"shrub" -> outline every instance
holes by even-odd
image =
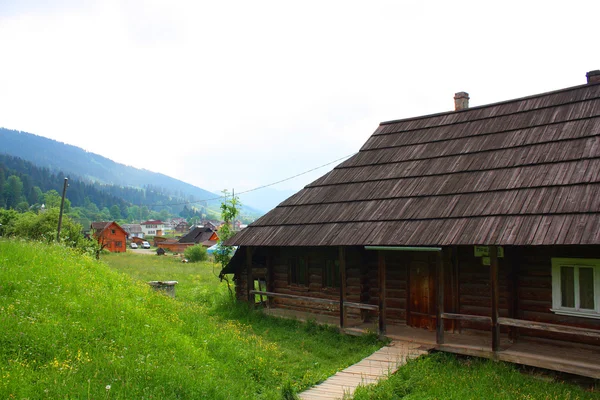
[[[186,259],[191,262],[196,262],[205,261],[208,259],[208,255],[207,251],[205,247],[199,244],[186,248],[184,252]]]
[[[58,220],[59,218],[59,209],[49,209],[44,212],[36,213],[30,211],[20,214],[13,210],[6,210],[0,209],[0,222],[1,226],[0,235],[9,236],[15,236],[27,239],[43,241],[49,243],[56,240]],[[98,249],[98,243],[94,240],[87,239],[83,236],[81,226],[65,215],[63,215],[60,238],[61,244],[78,249],[80,252],[91,255],[95,254]]]

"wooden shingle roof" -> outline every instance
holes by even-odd
[[[179,240],[179,243],[201,243],[209,241],[215,232],[211,228],[207,227],[196,227],[185,235]]]
[[[549,93],[458,111],[382,123],[357,154],[285,201],[230,240],[227,244],[255,246],[318,246],[351,245],[414,246],[481,244],[514,245],[600,244],[600,84],[586,84]]]

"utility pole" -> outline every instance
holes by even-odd
[[[66,193],[66,192],[68,185],[68,178],[64,178],[64,184],[61,202],[59,217],[57,235],[57,242],[60,242],[60,234],[62,222],[63,212]]]

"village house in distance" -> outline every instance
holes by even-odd
[[[148,235],[153,236],[163,236],[165,229],[165,223],[160,220],[149,220],[143,222],[140,224],[142,229],[143,235],[148,236]]]
[[[272,314],[315,318],[340,325],[341,329],[360,331],[374,328],[390,337],[416,341],[443,351],[484,357],[600,378],[600,179],[600,71],[590,71],[586,84],[502,102],[469,108],[469,95],[463,91],[455,94],[455,111],[381,123],[359,152],[273,209],[227,242],[240,247],[223,273],[234,273],[237,298],[254,303],[260,294]],[[254,291],[256,281],[266,285],[266,290]]]
[[[91,225],[92,234],[93,236],[103,248],[111,252],[126,252],[127,242],[126,242],[128,234],[120,225],[113,221],[107,222],[92,222]]]

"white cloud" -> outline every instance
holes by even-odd
[[[94,1],[80,2],[64,0],[51,6],[36,1],[0,6],[0,111],[0,126],[31,132],[85,148],[123,163],[161,172],[214,191],[224,188],[242,190],[283,179],[358,150],[380,121],[451,110],[453,93],[463,90],[470,92],[473,106],[583,83],[588,70],[600,68],[595,48],[597,3],[592,1],[552,2],[512,2],[320,1],[289,2],[273,1]],[[299,188],[325,171],[321,171],[281,184],[281,188]]]

